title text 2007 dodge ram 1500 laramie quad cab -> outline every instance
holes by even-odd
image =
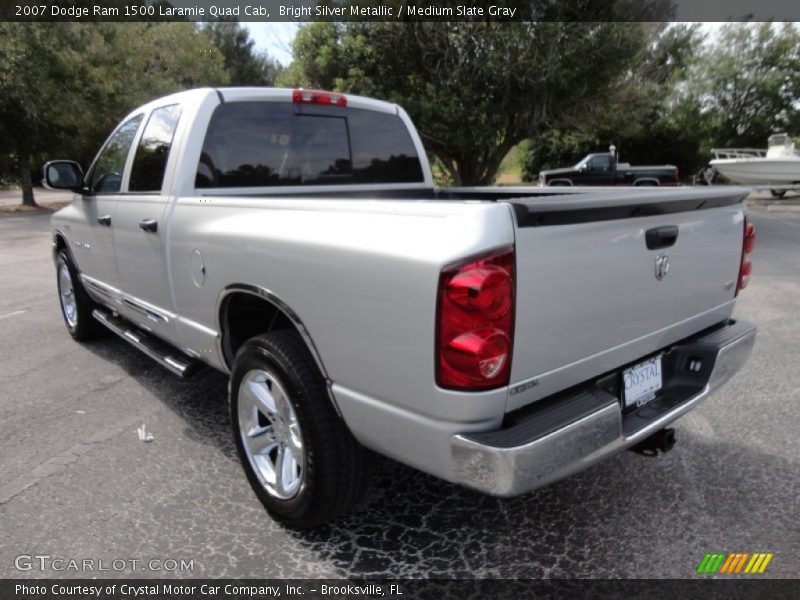
[[[305,90],[197,89],[157,100],[130,113],[112,133],[85,176],[76,163],[58,160],[45,165],[46,184],[76,192],[75,202],[53,215],[53,244],[61,309],[69,332],[78,341],[109,329],[177,374],[188,375],[203,363],[230,375],[230,412],[235,442],[246,473],[258,497],[276,518],[298,528],[327,522],[351,506],[367,484],[369,448],[447,480],[496,496],[518,495],[568,475],[626,448],[669,446],[665,427],[698,404],[742,366],[755,340],[755,327],[731,319],[736,295],[747,283],[755,231],[745,216],[740,188],[595,190],[523,188],[434,189],[424,148],[406,113],[396,105],[355,96]]]

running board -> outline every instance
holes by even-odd
[[[203,363],[184,356],[169,345],[142,331],[120,317],[111,315],[100,309],[94,309],[92,315],[96,320],[130,344],[176,375],[187,378],[203,368]]]

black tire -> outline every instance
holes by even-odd
[[[335,411],[328,395],[325,382],[308,350],[296,332],[286,329],[254,337],[247,341],[237,353],[231,374],[230,397],[230,415],[236,448],[248,479],[256,495],[274,518],[289,527],[304,529],[322,525],[338,517],[354,506],[366,490],[369,480],[370,460],[369,451],[358,443]],[[279,498],[258,475],[245,449],[245,426],[240,424],[239,402],[249,402],[241,390],[243,382],[250,381],[251,373],[268,372],[286,394],[299,422],[303,454],[299,489],[289,498]],[[265,427],[275,441],[275,424],[270,416]]]
[[[778,190],[774,189],[771,189],[770,192],[773,197],[780,199],[784,197],[787,192],[787,190],[783,189]]]
[[[71,336],[77,341],[87,341],[104,335],[106,331],[104,327],[93,318],[92,311],[98,306],[89,296],[81,282],[79,273],[68,252],[62,248],[56,256],[56,267],[57,287],[59,295],[59,304],[66,327]],[[74,311],[69,314],[65,304],[65,299],[62,293],[65,283],[61,269],[66,268],[69,274],[69,282],[72,287],[74,302]]]

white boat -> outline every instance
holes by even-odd
[[[731,148],[712,149],[715,157],[710,163],[717,171],[734,182],[742,184],[780,186],[785,185],[792,187],[800,185],[800,155],[795,149],[795,145],[790,136],[785,133],[769,136],[767,149]]]

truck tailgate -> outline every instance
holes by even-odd
[[[727,318],[732,312],[742,247],[744,190],[737,188],[718,189],[664,190],[597,192],[559,197],[508,200],[515,212],[517,277],[515,334],[508,411],[638,359]],[[646,231],[655,229],[668,233],[678,228],[675,243],[651,239],[649,250]],[[661,274],[657,274],[657,262],[661,263]]]

